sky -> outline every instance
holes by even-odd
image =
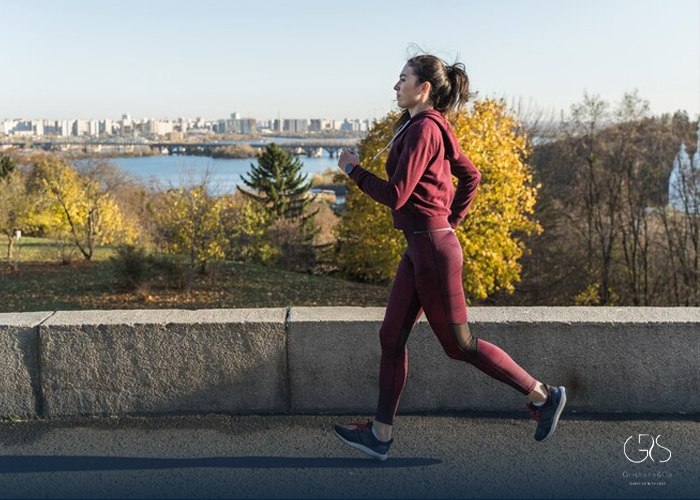
[[[588,92],[616,105],[625,93],[637,90],[655,114],[684,110],[695,120],[700,113],[700,0],[355,0],[351,1],[283,0],[216,1],[212,0],[0,0],[0,118],[49,119],[118,119],[127,112],[134,118],[226,118],[233,112],[260,120],[279,118],[377,118],[396,108],[394,85],[407,58],[422,49],[448,62],[463,61],[473,89],[480,98],[502,98],[545,113],[564,114]]]

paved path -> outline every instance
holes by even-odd
[[[644,419],[606,420],[566,415],[553,439],[539,444],[532,439],[533,422],[520,418],[452,414],[400,416],[395,427],[395,441],[388,460],[380,463],[340,443],[331,432],[332,425],[354,419],[346,416],[233,416],[217,415],[182,417],[77,419],[46,422],[0,423],[0,498],[447,498],[700,498],[700,423],[698,418],[667,420]],[[627,454],[634,460],[641,460],[649,453],[638,450],[651,448],[650,436],[642,436],[642,446],[637,443],[640,434],[660,435],[649,459],[636,465],[625,458],[624,443],[628,438]]]

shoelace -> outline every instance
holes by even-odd
[[[351,422],[345,425],[347,425],[354,426],[357,431],[365,432],[369,432],[370,428],[371,420],[368,419],[367,421],[363,422],[359,421],[355,422]]]

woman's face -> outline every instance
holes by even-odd
[[[398,81],[394,87],[395,92],[396,90],[397,103],[400,108],[409,109],[427,101],[427,95],[425,89],[427,83],[419,83],[417,78],[413,71],[412,67],[407,64],[403,67]]]

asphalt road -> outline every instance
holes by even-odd
[[[221,415],[145,418],[87,418],[53,421],[0,422],[0,498],[423,498],[700,498],[700,417],[669,419],[619,417],[605,419],[566,414],[552,440],[540,444],[533,440],[534,424],[523,415],[497,416],[452,413],[448,415],[402,415],[395,424],[395,441],[388,460],[381,463],[341,443],[331,432],[333,424],[354,420],[347,416],[235,416]]]

